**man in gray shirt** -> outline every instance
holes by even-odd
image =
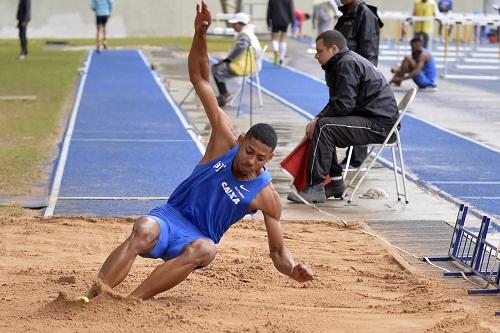
[[[248,25],[250,19],[248,15],[244,13],[238,13],[231,19],[227,21],[232,24],[234,29],[237,33],[231,50],[227,56],[216,64],[212,66],[212,73],[217,87],[219,91],[219,95],[217,98],[219,106],[222,107],[232,98],[227,89],[225,81],[236,76],[246,75],[249,72],[254,72],[258,68],[251,68],[256,66],[256,58],[260,57],[262,50],[259,42],[253,31]],[[254,59],[248,59],[248,57],[239,57],[248,53]]]

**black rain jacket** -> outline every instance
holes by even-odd
[[[335,55],[322,67],[325,72],[325,79],[329,89],[329,102],[316,117],[357,116],[368,117],[388,129],[392,127],[396,121],[399,115],[395,98],[392,89],[381,72],[369,61],[358,54],[346,48]]]
[[[339,19],[334,29],[342,33],[346,39],[348,48],[364,57],[376,66],[378,63],[379,45],[380,29],[384,25],[378,16],[376,7],[368,5],[363,1],[360,1],[356,6],[353,11],[348,12],[345,6],[340,7],[339,9],[343,14]]]
[[[293,0],[268,0],[267,17],[266,19],[268,27],[277,26],[286,26],[293,23],[294,17],[294,7]]]
[[[31,0],[20,0],[18,6],[17,14],[16,17],[19,22],[29,22],[31,19]]]

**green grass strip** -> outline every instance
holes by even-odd
[[[64,42],[69,46],[94,46],[94,39],[49,40],[29,40],[29,56],[24,60],[17,60],[19,49],[18,40],[9,40],[0,40],[0,195],[24,195],[29,194],[33,184],[39,178],[43,163],[48,160],[49,154],[59,130],[60,120],[65,110],[71,109],[71,94],[73,90],[78,68],[84,63],[85,50],[67,51],[46,47],[47,41]],[[186,51],[191,47],[191,37],[179,37],[175,38],[116,38],[108,41],[110,47],[123,47],[160,46],[174,45]],[[228,51],[233,38],[209,36],[209,50],[213,52]],[[9,98],[13,96],[27,96],[27,99]]]
[[[0,40],[0,62],[1,66],[0,85],[0,195],[21,195],[29,193],[34,180],[40,176],[41,164],[49,158],[50,150],[55,138],[63,111],[65,102],[69,102],[69,98],[77,73],[78,67],[82,64],[84,57],[84,51],[73,52],[53,51],[44,50],[45,41],[31,41],[29,45],[29,57],[24,60],[17,60],[19,48],[16,40]],[[1,99],[7,96],[34,96],[34,100]]]

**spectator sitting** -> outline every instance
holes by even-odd
[[[415,38],[410,41],[412,52],[412,56],[406,56],[403,61],[400,67],[392,68],[391,71],[394,75],[390,82],[399,87],[402,81],[412,78],[416,85],[421,89],[426,89],[436,90],[436,85],[435,81],[437,72],[435,62],[429,50],[425,49],[423,46],[422,40],[418,38]]]
[[[247,14],[240,12],[231,19],[227,21],[232,24],[233,28],[237,33],[231,50],[227,56],[218,63],[212,66],[212,73],[220,95],[217,98],[219,106],[222,107],[230,100],[231,96],[226,87],[225,81],[236,76],[246,75],[257,70],[256,65],[256,58],[260,57],[262,49],[256,36],[248,24],[250,20]]]
[[[318,36],[316,40],[316,53],[315,57],[325,72],[325,80],[329,89],[329,101],[320,113],[306,125],[306,136],[312,140],[307,163],[307,180],[308,186],[299,195],[289,194],[288,200],[299,203],[303,203],[302,198],[310,203],[322,203],[329,197],[341,198],[345,187],[342,178],[342,169],[337,160],[335,148],[364,145],[371,143],[382,143],[397,120],[398,116],[398,110],[394,94],[381,72],[369,61],[356,53],[349,50],[345,38],[339,31],[329,30]],[[328,175],[333,181],[325,186],[324,182]]]

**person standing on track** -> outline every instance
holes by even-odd
[[[151,210],[147,215],[136,220],[132,231],[128,238],[111,253],[104,263],[98,275],[103,284],[113,288],[125,279],[137,255],[149,258],[160,258],[164,260],[130,295],[142,299],[148,299],[179,284],[192,272],[211,263],[216,254],[216,245],[228,228],[247,214],[260,210],[263,214],[268,237],[270,256],[277,270],[299,282],[305,282],[313,279],[313,272],[310,266],[304,263],[296,264],[292,255],[285,245],[280,223],[281,207],[280,197],[274,188],[265,165],[274,155],[277,139],[274,129],[268,124],[256,124],[244,135],[234,138],[231,121],[218,106],[215,94],[209,82],[209,63],[206,36],[211,20],[211,15],[206,4],[196,5],[195,32],[188,60],[189,76],[207,114],[212,130],[205,154],[190,176],[175,189],[166,203]],[[99,293],[99,287],[94,285],[87,294],[90,299]]]
[[[335,30],[340,31],[346,39],[348,48],[365,58],[375,66],[378,64],[380,29],[384,26],[378,15],[376,7],[368,5],[362,0],[340,0],[343,5],[340,9],[343,15],[339,19],[335,26]],[[367,146],[356,146],[352,148],[350,165],[347,165],[347,151],[346,156],[340,164],[345,168],[357,169],[365,159],[368,153]]]
[[[92,0],[92,9],[95,13],[96,17],[96,47],[98,54],[102,48],[107,49],[108,45],[107,46],[106,33],[106,25],[112,10],[112,0]]]
[[[287,34],[289,27],[294,23],[294,5],[293,0],[269,0],[267,11],[267,25],[272,34],[272,47],[274,54],[274,64],[280,66],[284,64],[287,48]]]
[[[20,49],[19,59],[21,60],[25,59],[28,54],[28,41],[26,31],[27,33],[27,28],[28,24],[31,19],[31,0],[19,0],[17,13],[16,17],[18,22],[17,26],[19,30]]]

